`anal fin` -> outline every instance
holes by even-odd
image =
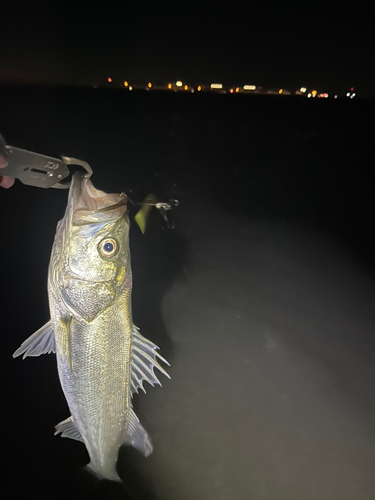
[[[61,433],[61,437],[65,437],[79,441],[84,442],[80,432],[76,426],[73,420],[72,416],[70,416],[70,417],[56,425],[55,428],[55,435]]]

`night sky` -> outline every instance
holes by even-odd
[[[122,11],[100,4],[100,9],[92,3],[88,12],[82,13],[65,9],[31,7],[29,11],[8,7],[1,29],[0,81],[87,83],[104,83],[107,76],[119,81],[126,79],[133,83],[146,84],[148,80],[161,85],[180,79],[192,85],[220,82],[226,85],[256,84],[266,88],[283,87],[293,91],[302,86],[329,92],[344,92],[354,85],[357,95],[370,96],[375,94],[371,76],[374,45],[374,40],[369,11],[357,10],[355,5],[334,10],[323,5],[300,5],[294,8],[288,5],[279,5],[277,9],[237,4],[228,4],[224,10],[213,3],[211,10],[203,11],[199,4],[179,2],[169,9],[154,4],[151,8],[142,4],[143,12],[135,12],[131,6]]]

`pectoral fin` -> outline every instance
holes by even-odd
[[[58,344],[61,354],[64,359],[67,359],[70,369],[72,369],[71,348],[71,325],[72,317],[71,316],[67,317],[61,317],[57,325],[56,334]]]
[[[70,417],[56,425],[55,428],[55,435],[61,433],[61,437],[65,437],[79,441],[84,442],[80,432],[76,426],[73,420],[72,416],[70,416]]]
[[[56,353],[56,348],[54,332],[50,321],[49,321],[21,344],[21,345],[13,354],[13,358],[17,357],[23,354],[23,360],[27,357],[36,357],[42,354],[51,353]]]

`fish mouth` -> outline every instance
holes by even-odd
[[[109,194],[95,188],[90,179],[83,174],[76,172],[73,176],[69,196],[69,205],[72,213],[73,225],[81,225],[108,221],[117,219],[125,214],[127,210],[127,196],[123,193]]]

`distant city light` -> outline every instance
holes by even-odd
[[[208,85],[198,85],[193,87],[189,84],[183,83],[183,81],[178,80],[173,83],[171,82],[162,87],[155,86],[150,80],[143,89],[148,90],[154,89],[159,90],[165,89],[172,90],[182,90],[193,93],[196,92],[205,92],[212,90],[217,90],[221,93],[252,93],[255,91],[259,94],[268,94],[291,95],[290,91],[284,88],[264,89],[261,87],[254,85],[246,84],[240,87],[239,86],[230,88],[224,87],[224,85],[220,83],[212,83]],[[309,98],[328,98],[329,94],[325,92],[319,92],[316,90],[312,90],[308,92],[306,87],[302,86],[299,89],[292,92],[293,95],[305,95]],[[356,95],[354,91],[354,87],[350,87],[350,89],[345,95],[352,100]],[[114,84],[116,87],[119,83],[117,79],[113,80],[109,75],[106,79],[108,84]],[[122,83],[123,87],[129,90],[133,90],[128,81],[124,80]],[[331,98],[337,99],[340,96],[337,94],[331,94]],[[141,84],[136,86],[135,88],[142,88]],[[95,88],[99,88],[94,84],[92,84]]]
[[[350,97],[350,93],[348,91],[346,94],[346,97]]]
[[[352,97],[355,97],[356,94],[353,92]]]

